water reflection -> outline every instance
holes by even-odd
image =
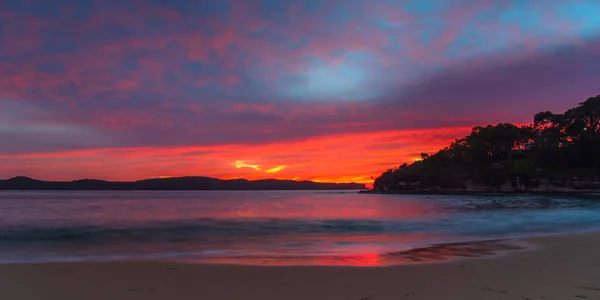
[[[298,266],[302,265],[323,266],[344,266],[367,267],[375,267],[423,263],[434,263],[465,258],[487,257],[502,254],[509,251],[522,250],[529,248],[531,246],[513,241],[481,241],[483,242],[459,243],[445,244],[390,253],[366,253],[350,255],[336,255],[330,256],[326,255],[288,256],[275,255],[269,256],[247,256],[225,257],[216,257],[199,259],[195,261],[188,259],[188,262],[225,264],[260,265],[277,266]]]
[[[434,215],[439,208],[415,198],[394,199],[380,195],[358,195],[353,192],[341,193],[337,192],[259,191],[243,191],[165,192],[129,192],[125,191],[69,192],[49,191],[47,192],[16,192],[0,193],[0,212],[15,210],[15,214],[2,214],[4,224],[19,223],[31,224],[36,223],[45,224],[50,223],[89,224],[124,224],[149,221],[191,220],[204,218],[221,219],[347,219],[351,220],[362,219],[400,219],[417,218]]]
[[[596,198],[576,197],[550,197],[519,195],[501,196],[447,196],[358,194],[353,192],[271,191],[140,192],[78,191],[67,192],[43,191],[39,192],[0,192],[0,262],[78,260],[155,259],[176,259],[188,261],[213,261],[262,264],[267,257],[270,264],[383,265],[443,259],[465,253],[459,246],[432,249],[427,246],[443,243],[474,241],[600,229],[600,202]]]

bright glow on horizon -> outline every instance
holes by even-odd
[[[227,145],[156,148],[147,147],[77,150],[61,152],[19,154],[20,155],[0,155],[0,164],[16,159],[29,166],[36,166],[36,169],[24,170],[17,168],[7,171],[6,177],[21,175],[48,180],[72,180],[82,178],[93,178],[109,180],[136,180],[154,177],[156,173],[171,177],[190,176],[208,176],[222,179],[245,178],[251,180],[267,178],[339,183],[352,182],[370,184],[372,179],[387,169],[396,167],[403,162],[409,162],[421,152],[433,152],[446,146],[455,138],[468,134],[471,127],[461,127],[406,131],[385,131],[373,133],[335,135],[298,142],[284,142],[261,145]],[[252,157],[252,160],[231,159],[239,157]],[[117,171],[110,166],[119,166]],[[109,166],[104,161],[112,161]],[[405,150],[399,152],[400,146]],[[267,168],[262,166],[275,166]]]

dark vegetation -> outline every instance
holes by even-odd
[[[421,160],[410,164],[403,164],[397,168],[388,170],[374,180],[374,191],[458,191],[468,189],[467,183],[476,184],[497,189],[508,182],[516,189],[527,190],[538,185],[541,181],[557,184],[575,180],[597,183],[600,179],[600,94],[561,114],[557,114],[547,111],[536,114],[531,125],[519,126],[508,123],[474,127],[470,135],[456,140],[449,146],[433,154],[421,153]]]
[[[365,189],[364,184],[348,183],[337,184],[335,183],[320,183],[309,181],[276,180],[272,179],[258,180],[251,181],[243,179],[222,180],[208,177],[189,177],[167,178],[149,179],[131,182],[115,182],[91,179],[87,179],[65,182],[42,181],[20,176],[5,180],[0,180],[0,190],[350,190]]]

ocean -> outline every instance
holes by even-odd
[[[187,262],[225,261],[229,263],[253,261],[264,262],[270,259],[292,262],[308,258],[370,258],[380,255],[441,244],[571,233],[600,230],[600,197],[579,196],[499,195],[393,195],[359,194],[355,191],[0,191],[0,263],[141,260],[169,260]],[[326,260],[312,259],[309,264],[326,264]]]

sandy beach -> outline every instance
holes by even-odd
[[[441,263],[416,264],[387,267],[316,267],[312,266],[279,267],[191,264],[159,262],[58,263],[44,264],[7,264],[0,266],[0,300],[26,300],[45,299],[60,300],[83,299],[91,300],[98,299],[288,299],[368,300],[429,299],[600,299],[600,233],[590,233],[527,239],[529,243],[536,245],[536,249],[524,251],[512,251],[506,255],[485,258],[463,259]]]

